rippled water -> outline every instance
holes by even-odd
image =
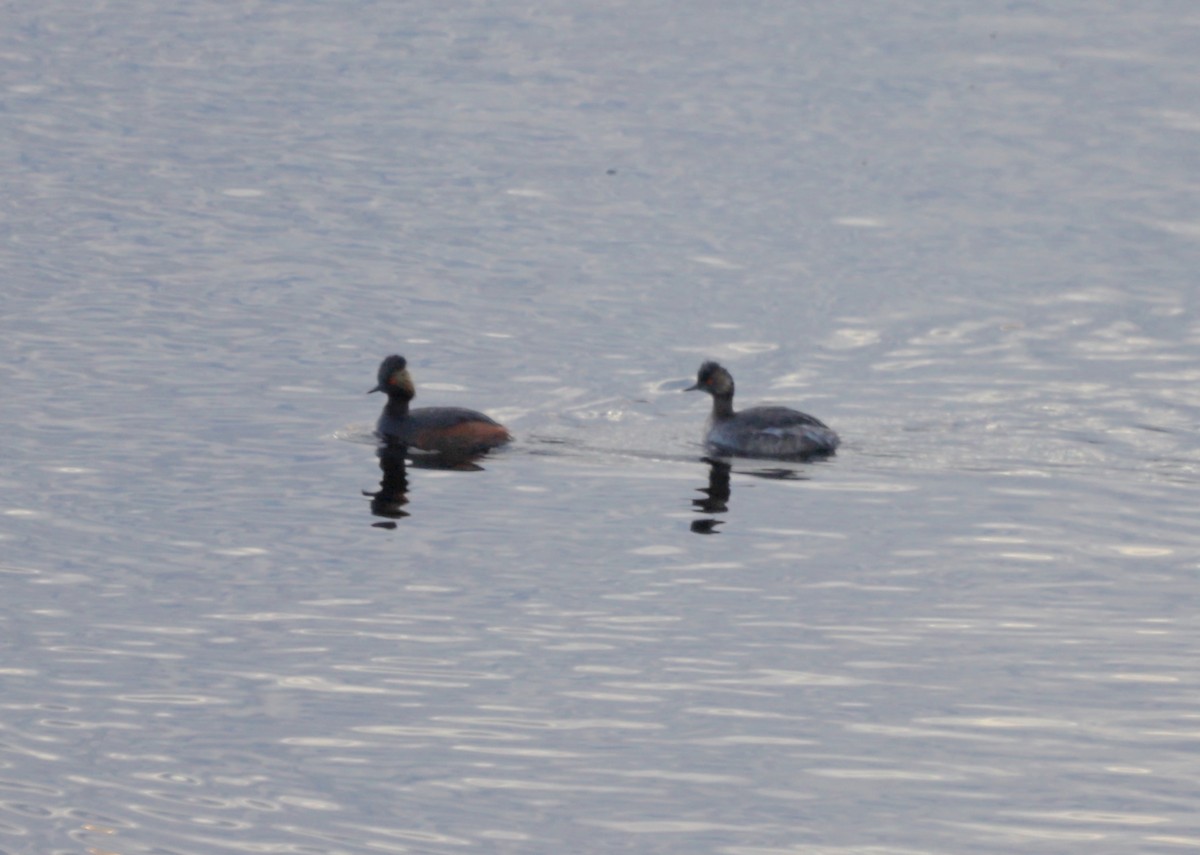
[[[10,5],[3,31],[4,396],[0,566],[6,656],[0,662],[0,853],[710,852],[740,854],[1191,852],[1199,846],[1195,489],[1200,482],[1196,175],[1198,16],[1178,4],[900,4],[840,7],[551,4],[528,10],[485,4],[129,4],[86,9],[59,3]],[[381,458],[369,434],[380,401],[365,394],[385,353],[408,355],[422,402],[482,408],[511,426],[519,440],[467,472]],[[819,415],[844,437],[838,456],[812,465],[702,459],[703,400],[681,394],[704,358],[722,359],[738,378],[738,402],[783,401]]]

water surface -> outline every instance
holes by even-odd
[[[1197,15],[1172,3],[895,4],[847,7],[548,4],[529,11],[485,4],[130,3],[82,10],[66,3],[12,5],[4,32],[4,389],[0,577],[7,589],[0,731],[0,852],[592,852],[836,853],[1187,852],[1200,845],[1196,752],[1197,621],[1193,602],[1200,328],[1196,322]],[[467,472],[382,462],[368,433],[380,402],[366,395],[381,357],[406,354],[423,404],[472,405],[505,421],[519,440]],[[816,413],[844,437],[838,456],[812,465],[705,461],[699,442],[706,402],[679,392],[710,357],[732,368],[741,405],[774,400]]]

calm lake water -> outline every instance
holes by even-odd
[[[724,855],[1195,852],[1200,846],[1200,540],[1195,519],[1200,472],[1200,210],[1200,7],[1173,2],[775,4],[128,2],[81,5],[9,3],[3,13],[2,377],[0,755],[0,853],[720,853]],[[381,402],[364,394],[389,352],[408,356],[422,403],[476,406],[509,424],[519,441],[467,472],[381,461],[369,433]],[[731,367],[743,406],[767,400],[805,408],[840,431],[840,454],[813,465],[704,461],[699,441],[708,399],[679,393],[709,357]]]

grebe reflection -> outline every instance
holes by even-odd
[[[482,471],[483,467],[475,463],[479,455],[467,456],[427,455],[411,456],[404,446],[389,443],[378,446],[377,453],[381,474],[379,489],[375,491],[362,491],[363,495],[370,498],[370,509],[372,514],[388,521],[373,523],[374,527],[391,529],[396,527],[395,521],[411,515],[404,507],[409,504],[409,487],[408,468],[466,471]]]
[[[731,463],[717,458],[706,457],[701,460],[709,465],[708,484],[695,490],[703,496],[690,500],[697,513],[712,515],[728,513],[731,496],[731,476],[734,472]],[[804,474],[796,468],[783,466],[742,470],[736,473],[771,480],[808,480],[809,476]],[[693,533],[706,535],[719,534],[718,527],[726,522],[711,515],[691,522],[690,529]]]

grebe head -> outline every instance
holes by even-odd
[[[398,395],[406,399],[415,398],[415,390],[411,376],[407,370],[407,364],[405,358],[399,355],[390,355],[383,360],[378,370],[378,384],[367,393],[384,392],[390,397]]]
[[[714,361],[706,361],[700,367],[697,377],[697,382],[683,391],[689,391],[698,390],[707,392],[714,396],[732,396],[734,391],[734,382],[732,377],[726,369]]]

